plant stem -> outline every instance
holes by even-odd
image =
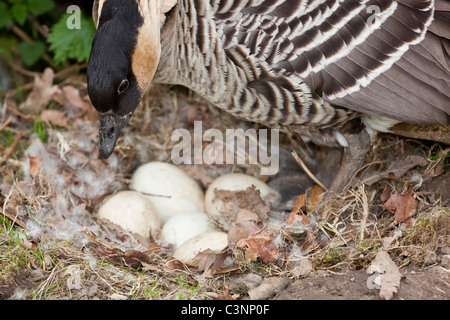
[[[15,24],[13,23],[11,27],[11,30],[21,39],[33,45],[36,42],[30,37],[21,29]],[[55,64],[50,56],[46,53],[44,53],[42,57],[52,68],[59,71],[61,68]]]

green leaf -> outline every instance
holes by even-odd
[[[36,15],[44,14],[44,13],[48,12],[55,7],[55,3],[51,0],[29,0],[28,3],[28,10],[32,13]]]
[[[0,28],[6,27],[11,21],[12,20],[12,16],[6,4],[2,2],[0,2]]]
[[[18,48],[19,53],[22,60],[27,66],[31,66],[37,62],[42,56],[45,52],[46,48],[45,49],[45,44],[41,41],[37,41],[33,44],[31,44],[27,42],[23,42],[19,43]]]
[[[23,25],[26,20],[27,14],[27,7],[21,3],[17,3],[16,5],[15,3],[11,9],[11,11],[12,15],[16,21],[19,25]]]
[[[42,122],[39,115],[39,113],[36,109],[36,116],[34,124],[34,132],[37,133],[41,141],[41,142],[46,144],[48,142],[48,138],[45,126]]]
[[[50,44],[50,48],[54,53],[54,59],[57,64],[60,64],[69,59],[74,59],[80,63],[88,61],[93,38],[95,34],[95,27],[91,19],[86,18],[81,12],[70,14],[64,15],[51,29],[47,40]],[[67,26],[71,26],[75,19],[79,19],[79,29],[75,28],[71,29]]]

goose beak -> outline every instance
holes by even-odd
[[[111,111],[104,113],[99,113],[99,119],[100,123],[99,128],[99,143],[98,147],[99,153],[102,158],[107,159],[111,155],[113,151],[118,138],[123,129],[127,123],[128,119],[131,117],[132,113],[122,116],[116,114]]]

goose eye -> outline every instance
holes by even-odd
[[[122,80],[118,88],[118,94],[121,94],[128,89],[129,85],[129,81],[127,79],[123,79],[125,80]]]

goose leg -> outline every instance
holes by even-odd
[[[370,148],[371,144],[371,138],[366,130],[362,130],[359,134],[343,134],[348,143],[348,147],[344,148],[343,154],[341,162],[341,166],[329,190],[337,194],[341,193],[350,181],[358,169],[360,169],[365,159],[366,155]]]

